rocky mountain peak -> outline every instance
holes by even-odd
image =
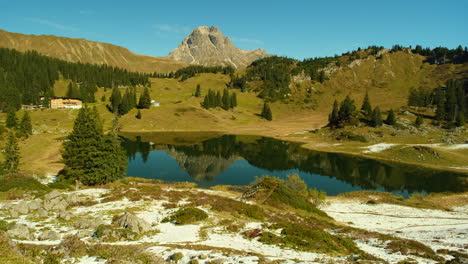
[[[208,66],[220,65],[223,66],[232,66],[236,68],[240,68],[245,67],[255,60],[269,56],[263,49],[250,50],[250,51],[240,49],[235,46],[229,38],[224,36],[222,32],[215,26],[200,26],[193,30],[191,34],[186,37],[176,49],[170,52],[168,58],[192,64],[196,64]]]

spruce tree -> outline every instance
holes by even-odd
[[[272,113],[268,103],[264,103],[263,109],[261,115],[263,118],[269,121],[273,120],[272,119]]]
[[[361,110],[365,118],[365,119],[370,120],[372,116],[372,108],[369,97],[368,93],[366,91],[366,94],[364,98],[363,103],[361,107]]]
[[[445,120],[446,116],[445,107],[445,100],[443,97],[442,99],[438,101],[437,105],[436,114],[436,118],[438,121],[442,121]]]
[[[237,96],[235,92],[233,93],[232,94],[230,98],[230,104],[231,108],[233,108],[237,107]]]
[[[214,107],[221,107],[222,105],[222,99],[221,95],[219,91],[217,91],[215,96],[215,100]]]
[[[32,135],[32,129],[31,118],[28,112],[26,111],[25,111],[20,123],[19,128],[20,133],[25,136],[27,137],[30,135]]]
[[[101,121],[97,112],[96,108],[92,109],[85,107],[80,110],[74,124],[73,131],[69,134],[68,139],[64,144],[64,150],[62,154],[65,166],[63,173],[68,178],[78,180],[87,185],[91,185],[102,184],[116,179],[125,175],[127,163],[126,157],[117,138],[112,135],[104,135]]]
[[[372,118],[370,124],[373,127],[377,127],[382,126],[383,123],[382,120],[380,108],[377,106],[374,110],[372,114]]]
[[[350,124],[354,123],[356,114],[356,107],[354,102],[355,101],[351,99],[349,94],[341,104],[338,113],[338,118],[340,125],[343,124]]]
[[[393,125],[392,126],[396,125],[396,119],[395,114],[393,110],[394,109],[390,109],[390,110],[386,119],[385,123],[389,125]]]
[[[115,87],[114,87],[112,91],[111,97],[109,98],[111,105],[112,111],[117,114],[119,106],[121,103],[122,98],[121,95],[119,88]]]
[[[415,126],[419,128],[423,123],[424,121],[422,116],[421,115],[417,115],[417,117],[415,121]]]
[[[229,93],[227,89],[224,89],[222,99],[222,103],[221,107],[225,110],[227,110],[231,108],[230,104],[231,102],[229,95]]]
[[[333,105],[333,109],[330,115],[329,116],[329,126],[333,128],[337,127],[339,123],[339,118],[338,113],[339,111],[338,104],[337,100],[335,100]]]
[[[13,129],[17,127],[17,123],[18,123],[16,115],[16,110],[12,107],[10,107],[7,113],[6,123],[6,127],[9,128]]]
[[[6,146],[4,150],[4,170],[8,173],[16,173],[18,170],[18,168],[20,160],[19,150],[15,135],[13,131],[10,131],[8,135],[8,140]]]
[[[458,127],[464,126],[465,122],[465,115],[463,111],[458,111],[456,118],[455,125]]]
[[[201,97],[201,88],[200,84],[197,84],[196,89],[194,96],[197,97]]]
[[[143,94],[140,96],[138,106],[139,109],[149,109],[151,106],[151,99],[148,87],[145,87]]]

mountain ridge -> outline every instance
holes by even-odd
[[[108,43],[89,40],[82,38],[74,38],[51,35],[40,35],[15,33],[0,29],[0,47],[14,49],[23,52],[34,50],[44,55],[72,62],[78,62],[96,64],[107,64],[111,66],[123,68],[130,71],[145,72],[149,73],[154,72],[171,72],[186,66],[187,64],[164,57],[156,57],[137,54],[124,47]]]

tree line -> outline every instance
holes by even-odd
[[[209,89],[207,94],[204,98],[203,102],[201,104],[203,107],[207,109],[219,107],[223,108],[224,110],[228,110],[237,107],[237,96],[235,92],[234,91],[231,95],[228,90],[229,89],[224,89],[222,96],[219,91],[216,92],[210,89]]]
[[[462,126],[465,122],[466,118],[468,118],[468,80],[454,79],[447,80],[446,86],[433,89],[429,89],[419,88],[410,90],[408,98],[408,105],[411,106],[426,107],[431,106],[436,108],[435,124],[440,124],[442,123],[449,127],[456,126]]]
[[[137,102],[137,93],[135,87],[126,88],[123,97],[119,88],[115,87],[112,89],[112,93],[109,99],[109,104],[107,106],[110,111],[121,116],[126,114],[135,108],[142,109],[149,109],[151,106],[151,100],[150,93],[148,87],[145,87],[143,92],[140,96]],[[139,118],[137,119],[141,119],[141,112]]]
[[[39,104],[39,97],[42,96],[46,97],[46,101],[54,95],[53,87],[55,82],[61,78],[68,79],[74,83],[80,85],[80,91],[79,96],[88,102],[94,101],[94,92],[97,87],[105,87],[110,88],[120,86],[126,86],[149,85],[148,74],[132,72],[112,66],[74,62],[70,62],[42,55],[35,51],[21,52],[12,49],[0,48],[0,111],[6,111],[9,107],[20,108],[21,104]]]
[[[334,102],[332,111],[329,116],[329,121],[328,126],[332,128],[342,128],[348,125],[357,125],[362,122],[372,127],[380,127],[385,123],[393,126],[397,124],[396,117],[393,109],[390,109],[385,120],[383,120],[381,111],[379,106],[372,108],[372,107],[368,93],[366,93],[361,107],[358,111],[355,102],[349,95],[340,103],[336,100]]]
[[[221,73],[226,75],[234,73],[235,69],[230,66],[209,66],[195,65],[191,65],[180,69],[174,72],[166,73],[153,73],[150,77],[157,78],[172,78],[176,79],[181,78],[181,81],[184,81],[189,78],[193,77],[197,74],[204,73]]]

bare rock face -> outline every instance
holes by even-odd
[[[254,61],[269,56],[263,49],[258,49],[249,51],[240,49],[235,46],[228,37],[225,37],[221,31],[215,26],[210,27],[202,26],[193,30],[193,32],[182,41],[178,48],[177,48],[169,53],[168,58],[192,64],[196,64],[208,66],[231,66],[235,68],[242,68],[247,66]]]

